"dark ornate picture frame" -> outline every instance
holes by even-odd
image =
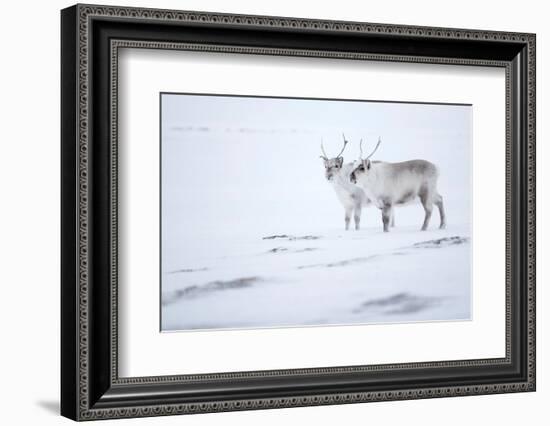
[[[349,403],[527,391],[535,391],[535,34],[347,22],[84,5],[77,5],[61,11],[62,90],[61,147],[62,234],[61,331],[61,414],[75,420],[84,420]],[[117,123],[118,51],[121,47],[207,51],[284,56],[303,56],[338,59],[504,67],[506,74],[506,230],[506,356],[502,358],[399,364],[341,366],[294,370],[250,371],[237,373],[123,378],[118,376],[117,269]]]

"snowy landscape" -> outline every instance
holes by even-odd
[[[430,321],[471,320],[471,106],[201,96],[162,94],[162,174],[161,331],[339,325]],[[399,161],[420,158],[436,163],[441,172],[438,187],[445,201],[447,228],[441,231],[436,209],[427,231],[420,231],[425,212],[419,202],[395,209],[396,226],[384,234],[380,210],[373,206],[363,209],[360,230],[344,230],[344,212],[330,183],[326,181],[320,150],[321,137],[330,156],[342,148],[342,130],[351,142],[343,155],[346,163],[357,159],[360,138],[371,150],[379,135],[383,140],[374,160]]]

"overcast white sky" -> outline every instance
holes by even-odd
[[[334,132],[338,133],[343,131],[355,135],[366,135],[381,134],[386,138],[395,137],[401,145],[413,133],[428,131],[433,134],[469,133],[471,124],[471,107],[460,105],[418,104],[400,103],[313,100],[307,99],[236,97],[228,96],[201,96],[170,94],[162,94],[163,131],[177,130],[246,131],[269,133],[274,132],[303,132],[329,136]]]

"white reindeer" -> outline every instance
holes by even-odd
[[[354,214],[355,229],[359,231],[360,227],[361,212],[362,207],[370,204],[370,200],[366,196],[364,191],[356,185],[350,182],[350,175],[354,169],[354,163],[344,164],[342,154],[346,147],[348,142],[343,134],[344,142],[344,146],[337,156],[329,159],[324,149],[322,141],[321,142],[321,148],[323,155],[319,157],[324,160],[325,172],[325,177],[332,185],[336,193],[338,199],[344,207],[345,213],[345,229],[348,231],[352,213]]]
[[[362,159],[362,147],[360,143],[361,156],[350,176],[350,181],[359,185],[364,191],[367,197],[381,210],[384,232],[388,232],[390,220],[393,215],[394,206],[400,206],[410,202],[419,197],[425,212],[425,217],[421,230],[427,230],[434,204],[438,207],[440,215],[440,229],[445,229],[446,221],[442,197],[437,190],[437,181],[439,174],[438,168],[432,163],[420,159],[395,163],[371,161],[370,157],[376,152],[381,142],[379,137],[377,145],[368,157]]]

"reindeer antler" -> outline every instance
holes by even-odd
[[[376,151],[381,143],[381,138],[379,137],[377,144],[373,151],[365,158],[365,160],[370,158]]]
[[[360,154],[359,158],[361,161],[363,153],[362,148],[362,139],[361,137],[359,146],[360,150]]]
[[[340,152],[336,157],[337,158],[341,156],[341,155],[344,151],[346,147],[348,142],[345,137],[344,133],[342,133],[342,135],[344,140],[344,144],[342,150]]]
[[[323,154],[324,155],[319,157],[322,158],[328,161],[328,157],[324,149],[323,144],[323,140],[321,137],[321,149]]]

